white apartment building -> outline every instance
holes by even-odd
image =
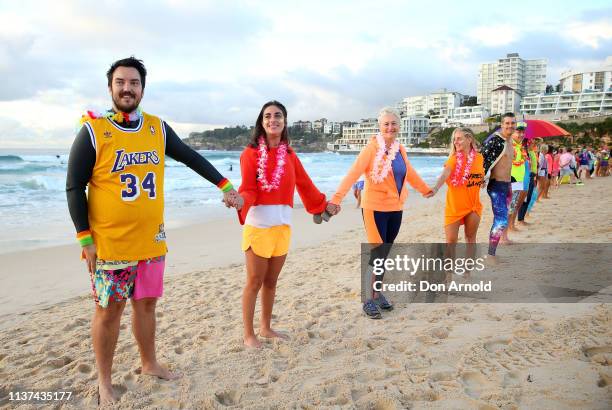
[[[423,116],[427,114],[427,96],[413,96],[404,98],[399,104],[397,108],[401,115],[412,116]]]
[[[457,92],[449,92],[445,88],[438,91],[422,96],[405,97],[398,105],[398,109],[403,116],[421,116],[429,115],[430,111],[436,112],[436,115],[448,116],[451,110],[461,105],[467,97]]]
[[[342,124],[339,122],[328,122],[324,125],[323,132],[323,133],[328,134],[340,134],[341,132],[341,128]]]
[[[612,87],[605,91],[598,91],[586,90],[577,93],[565,92],[550,94],[541,94],[528,96],[524,98],[521,104],[521,112],[532,115],[553,114],[586,113],[612,113]]]
[[[517,91],[512,88],[505,85],[503,85],[491,91],[491,113],[494,115],[499,114],[503,114],[507,112],[518,113],[520,109],[521,97]]]
[[[415,145],[425,141],[429,131],[429,122],[428,118],[422,117],[411,116],[401,118],[401,129],[398,140],[405,146]]]
[[[346,147],[349,150],[359,151],[366,145],[372,136],[379,132],[379,127],[377,118],[368,118],[366,119],[362,119],[361,122],[354,126],[348,127],[343,127],[341,138],[336,140],[335,144]]]
[[[545,59],[525,60],[519,57],[519,53],[510,53],[504,58],[500,59],[494,63],[486,63],[480,65],[478,78],[477,99],[478,104],[486,107],[490,112],[494,112],[492,105],[492,91],[503,85],[505,85],[513,89],[521,96],[537,93],[544,93],[546,89],[546,76],[547,62]]]
[[[324,128],[327,123],[327,119],[325,118],[320,118],[322,119],[315,120],[313,123],[313,131],[320,133],[322,133],[324,132]]]
[[[364,148],[373,136],[380,131],[377,118],[369,118],[367,119],[362,119],[360,123],[354,126],[348,127],[343,127],[341,137],[332,144],[334,150],[341,151],[359,151]],[[427,136],[429,129],[429,119],[422,117],[405,117],[401,118],[400,131],[398,137],[398,141],[405,146],[409,146],[424,141]]]
[[[312,123],[311,121],[295,121],[297,122],[293,122],[292,127],[296,128],[308,133],[308,132],[312,132],[313,128]]]
[[[449,126],[461,126],[480,125],[484,123],[486,119],[491,115],[487,108],[481,105],[477,105],[475,106],[470,106],[458,107],[453,110],[450,116],[449,121]]]
[[[569,70],[562,72],[560,82],[560,92],[580,93],[585,90],[602,91],[607,91],[611,89],[612,85],[612,56],[608,56],[602,65],[593,69],[589,69]]]

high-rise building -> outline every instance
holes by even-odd
[[[465,101],[467,97],[457,92],[448,91],[444,88],[440,90],[423,96],[413,96],[404,98],[398,105],[398,110],[402,116],[420,116],[431,115],[448,116],[453,109],[460,106]]]
[[[545,93],[546,87],[546,76],[547,62],[545,59],[525,60],[519,57],[519,53],[510,53],[504,58],[499,59],[497,62],[481,64],[478,77],[477,102],[493,112],[492,105],[491,94],[493,90],[501,86],[505,85],[513,89],[521,97],[531,94]]]

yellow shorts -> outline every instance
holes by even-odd
[[[289,249],[291,230],[290,226],[286,225],[280,225],[267,228],[259,228],[249,225],[245,225],[243,230],[242,249],[244,252],[250,247],[257,256],[267,258],[281,256],[287,254]]]

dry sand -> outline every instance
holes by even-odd
[[[175,267],[184,274],[169,275],[158,309],[158,357],[185,375],[174,383],[140,375],[137,349],[130,331],[130,312],[126,309],[114,364],[114,381],[120,400],[114,408],[358,408],[389,409],[400,408],[473,409],[514,408],[565,409],[585,408],[604,409],[612,408],[612,336],[611,305],[602,303],[531,304],[415,304],[398,307],[378,321],[366,319],[361,312],[359,281],[359,243],[365,239],[359,213],[352,211],[324,226],[306,227],[307,217],[293,227],[296,239],[301,231],[317,237],[297,239],[288,257],[279,282],[272,324],[292,337],[289,341],[266,342],[260,352],[242,347],[241,294],[245,274],[241,258],[228,266],[207,268],[222,254],[239,255],[239,230],[229,245],[220,240],[212,252],[195,251],[190,243],[217,241],[213,233],[193,228],[171,247],[186,247],[193,261]],[[75,392],[64,408],[95,407],[96,379],[89,329],[93,305],[84,287],[81,297],[17,316],[5,309],[4,326],[0,340],[0,407],[15,407],[7,399],[8,392],[32,390]],[[585,187],[565,186],[551,193],[553,198],[536,205],[529,221],[537,224],[513,236],[515,240],[530,242],[611,242],[609,194],[612,178],[589,180]],[[408,202],[398,242],[443,242],[443,193],[430,202],[417,201],[414,192]],[[57,273],[67,268],[66,254],[41,251],[28,254],[32,261],[43,255],[53,261]],[[478,240],[486,241],[491,221],[490,201],[483,192],[484,213]],[[572,229],[562,229],[562,221],[571,221]],[[353,202],[347,198],[344,208],[352,208]],[[517,268],[529,269],[516,261]],[[341,226],[331,231],[334,222]]]

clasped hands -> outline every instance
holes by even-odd
[[[340,212],[341,208],[340,205],[337,205],[330,202],[327,203],[324,213],[318,214],[313,215],[313,220],[316,224],[320,224],[323,221],[329,221],[331,217],[336,215]]]
[[[244,201],[240,194],[234,189],[232,189],[223,194],[223,201],[227,208],[233,207],[237,209],[236,210],[240,211],[244,203]]]

